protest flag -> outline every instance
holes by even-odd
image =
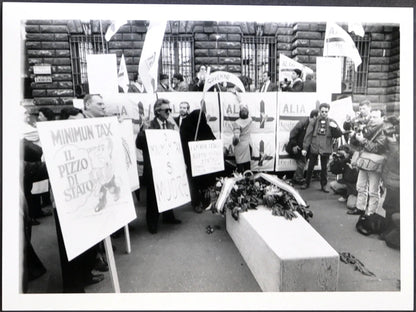
[[[339,26],[336,24],[327,22],[326,29],[324,45],[323,56],[343,56],[351,58],[355,66],[356,71],[358,67],[362,62],[360,55],[356,47],[354,42],[349,34]]]
[[[127,20],[120,20],[118,21],[112,21],[111,25],[109,26],[105,35],[105,37],[106,41],[110,41],[113,35],[117,32],[120,27],[127,23]]]
[[[157,84],[158,62],[166,26],[166,21],[151,21],[146,35],[141,55],[138,69],[139,75],[142,80],[147,93],[154,93],[157,88]]]
[[[359,22],[349,22],[348,25],[348,32],[354,32],[355,35],[362,37],[364,37],[365,32],[363,27],[361,23]]]
[[[118,75],[118,85],[123,89],[124,93],[128,93],[129,81],[129,79],[126,64],[124,55],[123,53],[120,62],[119,70]]]
[[[302,80],[305,80],[306,75],[309,74],[313,74],[313,70],[310,68],[290,58],[283,54],[280,54],[279,59],[279,81],[284,81],[285,77],[288,81],[292,81],[292,77],[291,75],[294,69],[300,69],[302,72]]]

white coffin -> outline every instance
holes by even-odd
[[[313,227],[299,215],[290,221],[278,216],[272,216],[270,209],[261,206],[256,210],[251,210],[239,214],[239,221],[234,221],[228,208],[226,214],[226,227],[228,232],[258,283],[263,291],[333,291],[337,289],[339,266],[339,255]]]

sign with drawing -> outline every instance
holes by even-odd
[[[119,123],[116,117],[92,118],[90,119],[53,121],[38,124],[39,136],[42,144],[52,189],[62,230],[68,260],[72,259],[136,218],[136,214],[133,202],[122,142]]]

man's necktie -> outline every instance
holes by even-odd
[[[166,122],[163,122],[162,125],[163,129],[166,129]]]

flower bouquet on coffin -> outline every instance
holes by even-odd
[[[230,209],[234,219],[237,220],[240,212],[244,212],[250,209],[256,209],[260,205],[265,206],[271,209],[272,215],[281,216],[289,220],[297,217],[296,211],[307,221],[314,215],[308,208],[309,207],[296,190],[290,185],[284,181],[273,175],[262,173],[253,174],[251,171],[247,171],[242,174],[234,173],[233,177],[220,179],[215,186],[210,189],[210,197],[211,203],[206,210],[210,210],[214,213],[224,214],[225,209]]]

